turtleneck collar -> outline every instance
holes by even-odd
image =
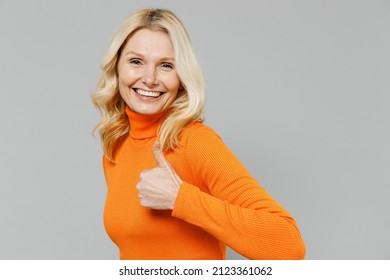
[[[130,123],[130,129],[129,134],[131,138],[136,139],[145,139],[152,138],[156,136],[160,125],[163,119],[167,113],[166,111],[155,114],[147,115],[149,114],[140,114],[132,110],[126,105],[125,111]]]

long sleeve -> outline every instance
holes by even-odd
[[[187,173],[191,173],[191,177],[195,179],[190,183],[185,180],[180,189],[172,214],[173,216],[203,229],[240,254],[251,259],[303,259],[305,254],[305,246],[296,224],[291,215],[268,194],[256,181],[215,132],[206,126],[200,125],[195,125],[183,136]]]

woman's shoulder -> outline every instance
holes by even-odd
[[[221,138],[216,131],[202,122],[194,122],[185,128],[182,134],[182,143],[186,143],[194,141],[198,143],[201,142],[209,141],[211,139],[216,139],[214,138],[221,140]]]

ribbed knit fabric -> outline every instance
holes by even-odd
[[[121,259],[225,259],[226,244],[245,257],[252,259],[303,259],[305,254],[305,246],[295,222],[288,212],[279,205],[254,179],[213,130],[200,123],[196,123],[186,128],[181,137],[181,147],[171,152],[165,153],[166,158],[183,181],[173,210],[151,210],[140,205],[136,188],[140,171],[156,167],[152,149],[153,145],[156,140],[156,133],[164,114],[150,115],[141,115],[131,111],[127,106],[126,111],[130,121],[130,132],[116,151],[115,164],[103,157],[103,163],[108,189],[104,215],[105,226],[108,234],[119,249]]]

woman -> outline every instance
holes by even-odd
[[[102,72],[97,89],[92,95],[94,105],[103,113],[103,117],[95,129],[99,131],[104,151],[103,164],[108,190],[104,214],[104,220],[107,233],[119,248],[121,259],[225,259],[226,245],[246,257],[252,259],[303,259],[305,252],[305,247],[295,221],[251,176],[214,131],[203,124],[202,112],[204,105],[204,85],[200,68],[195,57],[188,34],[179,19],[170,10],[144,9],[133,14],[123,23],[115,34],[102,64]]]

